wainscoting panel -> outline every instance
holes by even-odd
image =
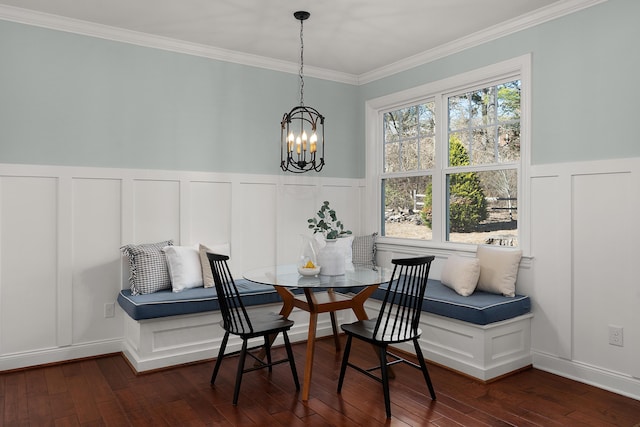
[[[573,177],[573,220],[574,310],[573,317],[574,339],[574,359],[581,363],[608,368],[617,372],[630,373],[638,363],[638,354],[633,357],[623,348],[608,344],[610,325],[624,327],[628,340],[627,344],[634,344],[634,332],[638,327],[638,305],[629,306],[629,301],[638,300],[639,287],[637,250],[640,234],[637,223],[638,211],[637,196],[638,188],[637,181],[630,172],[577,175]]]
[[[232,220],[231,197],[231,182],[208,182],[198,181],[189,183],[189,201],[188,206],[190,211],[187,217],[191,219],[188,233],[182,244],[195,244],[199,243],[208,244],[231,243],[231,226]]]
[[[556,175],[536,177],[531,179],[531,246],[534,259],[534,285],[525,291],[531,297],[534,314],[532,333],[532,341],[537,350],[565,358],[571,358],[571,318],[572,314],[571,259],[571,227],[570,218],[562,213],[571,209],[570,180]]]
[[[302,246],[303,239],[301,235],[311,236],[312,231],[308,227],[308,219],[314,217],[323,202],[319,198],[322,192],[322,188],[316,185],[300,183],[301,184],[294,183],[281,186],[278,196],[278,207],[277,211],[278,221],[278,248],[277,257],[278,263],[283,264],[296,262],[300,254],[300,250]]]
[[[23,176],[1,176],[0,181],[0,350],[3,354],[14,354],[28,351],[45,349],[57,346],[57,331],[58,317],[57,304],[59,293],[68,291],[68,286],[58,290],[58,272],[57,253],[59,240],[57,232],[58,224],[58,209],[57,205],[58,181],[57,177]]]
[[[276,264],[277,239],[277,186],[272,183],[259,184],[255,183],[242,183],[239,190],[240,196],[240,210],[234,211],[242,225],[240,237],[241,250],[235,253],[236,261],[234,265],[237,270],[239,266],[243,270]],[[239,252],[241,254],[240,258],[236,257]],[[238,258],[241,263],[238,267]]]
[[[135,180],[133,184],[134,206],[133,222],[134,226],[134,239],[132,243],[154,242],[172,239],[177,245],[180,241],[180,181],[148,180]]]
[[[113,302],[113,295],[119,291],[119,266],[118,259],[114,257],[114,248],[120,247],[122,199],[122,181],[118,179],[78,178],[73,180],[72,197],[72,265],[73,299],[78,302],[72,305],[73,323],[73,333],[72,342],[78,344],[116,337],[121,334],[123,321],[121,311],[116,311],[114,317],[104,318],[104,304]]]

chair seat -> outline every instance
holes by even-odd
[[[361,339],[373,344],[383,343],[385,344],[405,342],[406,341],[415,339],[420,337],[422,333],[422,330],[418,328],[415,334],[411,334],[399,333],[387,334],[383,336],[374,337],[374,332],[377,319],[373,319],[358,321],[353,323],[341,325],[342,330],[349,335],[354,335]]]
[[[249,338],[257,336],[262,336],[266,334],[276,333],[285,330],[289,330],[294,324],[294,322],[285,318],[278,314],[272,313],[265,313],[261,314],[249,314],[252,330],[245,324],[244,328],[239,325],[228,328],[228,331],[233,334]],[[224,320],[219,323],[224,329]]]

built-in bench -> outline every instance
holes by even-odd
[[[485,381],[531,365],[530,342],[531,300],[526,296],[506,297],[479,291],[468,297],[461,296],[436,280],[430,279],[423,304],[422,328],[424,332],[421,340],[426,359]],[[212,358],[217,352],[223,333],[218,324],[221,319],[215,288],[195,288],[176,293],[166,290],[149,294],[132,296],[130,289],[123,289],[118,296],[118,304],[126,313],[125,326],[124,353],[135,370],[141,372],[194,361]],[[259,312],[278,312],[282,301],[273,287],[241,279],[236,281],[248,310]],[[291,316],[296,323],[290,334],[292,341],[306,340],[309,319],[306,313],[295,310]],[[373,315],[377,310],[383,290],[379,289],[365,305]],[[318,321],[318,336],[330,335],[332,331],[328,317]],[[355,320],[352,312],[338,312],[338,322],[347,322]],[[240,344],[231,342],[230,347]]]
[[[420,321],[423,332],[421,339],[421,346],[426,359],[483,381],[488,381],[531,366],[532,360],[530,345],[531,337],[531,302],[530,297],[516,294],[513,298],[477,290],[471,296],[461,296],[452,289],[443,285],[439,280],[429,279],[425,296],[422,306],[423,313]],[[379,300],[385,295],[379,288],[365,304],[370,313],[379,310],[380,304]],[[398,347],[413,353],[412,344],[408,343]]]

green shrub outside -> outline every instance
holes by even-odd
[[[475,230],[479,222],[485,220],[487,216],[487,206],[484,193],[481,186],[479,175],[475,172],[464,172],[450,175],[449,190],[450,188],[449,210],[450,232],[470,232]],[[460,166],[469,165],[470,161],[467,151],[458,138],[450,136],[449,162],[451,166]],[[432,184],[428,184],[425,193],[424,206],[420,213],[423,220],[431,229],[432,225]]]

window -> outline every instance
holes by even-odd
[[[518,211],[521,207],[519,191],[522,187],[522,163],[524,155],[521,132],[523,121],[523,79],[528,75],[519,68],[505,72],[500,64],[489,71],[485,69],[392,96],[388,102],[392,106],[384,106],[386,99],[380,99],[380,107],[375,110],[377,149],[382,153],[375,181],[381,190],[379,202],[381,235],[392,238],[463,244],[496,244],[512,246],[520,246]],[[407,103],[402,102],[403,98],[413,100]]]

